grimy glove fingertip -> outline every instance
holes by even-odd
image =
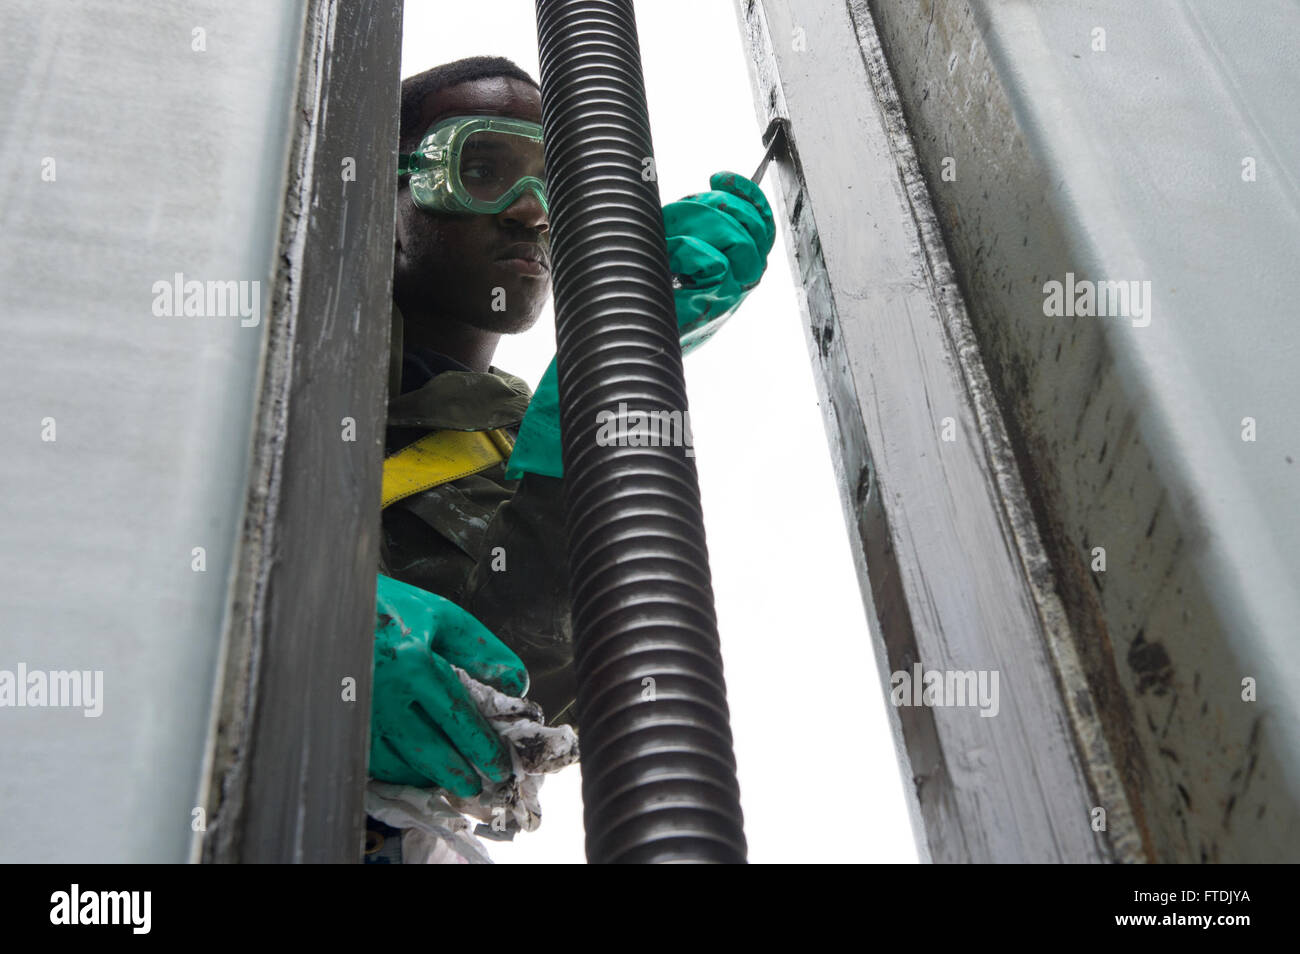
[[[741,174],[724,170],[713,174],[710,178],[710,188],[717,191],[725,191],[746,199],[755,205],[766,216],[770,216],[771,211],[765,195],[760,186],[755,183],[747,177]]]

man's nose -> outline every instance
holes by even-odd
[[[501,223],[507,226],[514,225],[536,230],[544,234],[549,231],[549,218],[540,201],[532,192],[524,192],[517,200],[500,213]]]

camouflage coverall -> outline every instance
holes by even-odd
[[[383,510],[380,573],[448,598],[481,621],[522,659],[530,676],[529,698],[540,703],[550,723],[576,724],[571,620],[561,480],[527,473],[521,480],[505,480],[503,462],[488,469],[396,501]],[[402,349],[401,314],[394,308],[385,455],[394,453],[434,430],[486,430],[503,427],[514,437],[532,394],[524,380],[493,367],[487,373],[473,371],[446,356],[424,349]]]

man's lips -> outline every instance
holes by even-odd
[[[533,276],[540,276],[549,272],[549,260],[541,246],[535,243],[516,243],[506,247],[496,259],[497,263],[520,273]]]

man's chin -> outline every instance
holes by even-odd
[[[471,326],[486,332],[505,335],[516,335],[527,331],[535,326],[540,315],[540,306],[537,312],[526,318],[522,318],[504,313],[497,313],[485,316],[481,315],[475,317],[468,322]]]
[[[493,333],[511,335],[523,333],[535,326],[549,296],[550,288],[548,279],[519,278],[513,275],[486,290],[482,300],[487,303],[487,308],[475,307],[473,316],[467,321],[471,326]]]

